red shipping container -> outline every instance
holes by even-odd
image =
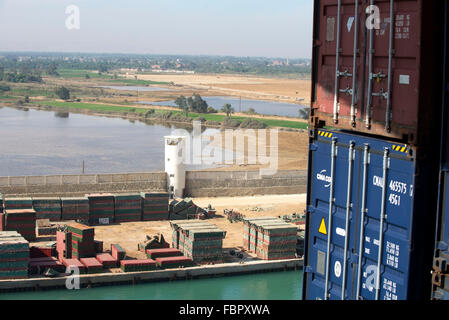
[[[147,257],[153,259],[161,257],[170,257],[183,256],[182,252],[178,249],[174,248],[166,248],[164,249],[150,249],[146,250]]]
[[[61,262],[54,259],[48,260],[38,261],[29,262],[31,263],[29,265],[31,273],[39,274],[43,272],[48,268],[50,268],[57,271],[58,272],[64,272],[64,266]]]
[[[162,267],[177,266],[189,266],[193,264],[193,262],[191,258],[186,257],[182,256],[183,257],[166,257],[156,258],[156,261],[158,265]]]
[[[70,232],[64,233],[66,232],[57,231],[56,238],[57,242],[56,245],[56,249],[58,254],[58,258],[61,262],[63,258],[72,258],[72,235]]]
[[[102,253],[103,251],[103,241],[95,240],[94,241],[95,245],[95,249],[96,253]]]
[[[156,269],[156,263],[154,260],[150,259],[143,259],[141,260],[124,260],[120,261],[120,265],[121,269],[125,272],[133,272],[144,271],[148,271]]]
[[[63,265],[67,267],[76,267],[79,269],[80,273],[85,273],[86,267],[77,259],[68,259],[64,258],[62,261]]]
[[[103,268],[103,264],[99,262],[96,258],[81,258],[80,261],[87,269],[87,272],[90,273],[98,273],[102,272]]]
[[[115,244],[111,244],[111,253],[112,257],[118,261],[125,259],[126,255],[126,252],[119,246],[121,245]]]
[[[48,257],[52,257],[52,253],[53,249],[51,248],[43,248],[32,246],[30,248],[30,258],[37,258]]]
[[[100,253],[102,254],[97,254],[96,259],[101,263],[102,263],[105,268],[116,268],[118,265],[118,260],[114,258],[108,253]]]
[[[31,263],[42,262],[53,261],[57,261],[59,260],[55,257],[40,257],[38,258],[30,258],[29,261]]]
[[[333,127],[398,139],[402,142],[417,145],[425,145],[432,138],[430,133],[435,121],[439,121],[439,107],[441,103],[441,81],[436,75],[441,73],[442,49],[443,42],[441,37],[443,28],[435,28],[443,18],[444,1],[413,0],[409,1],[374,1],[376,10],[369,10],[370,1],[359,2],[352,0],[315,0],[315,15],[313,39],[312,82],[311,112],[310,119],[312,128]],[[373,18],[377,10],[379,14],[379,24]]]

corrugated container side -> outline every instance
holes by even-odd
[[[431,141],[432,137],[429,133],[440,115],[438,108],[427,106],[440,106],[440,78],[434,76],[441,73],[442,31],[442,17],[444,1],[415,0],[411,1],[375,0],[374,4],[379,11],[374,12],[368,9],[369,1],[360,2],[356,11],[355,1],[343,0],[314,0],[315,10],[312,63],[312,109],[310,119],[311,126],[315,128],[330,127],[349,130],[396,139],[406,143],[423,146]],[[380,13],[379,25],[373,24],[373,14]]]
[[[438,170],[432,158],[427,157],[429,151],[404,145],[397,149],[397,143],[336,131],[325,131],[325,135],[316,135],[310,142],[304,267],[303,298],[308,300],[323,299],[348,299],[383,300],[428,299],[430,294],[430,275],[435,225],[436,195]]]

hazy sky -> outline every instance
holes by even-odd
[[[312,13],[313,1],[307,0],[121,0],[0,0],[0,51],[48,51],[71,52],[126,53],[170,54],[194,54],[304,58],[310,58],[312,38]],[[70,30],[66,29],[66,21],[69,15],[65,13],[67,5],[77,5],[80,10],[80,30]]]

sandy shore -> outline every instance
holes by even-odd
[[[137,79],[161,82],[172,82],[176,85],[180,85],[189,88],[210,91],[209,95],[216,94],[235,96],[239,96],[252,99],[271,100],[288,102],[293,103],[301,103],[305,105],[310,105],[310,100],[311,80],[286,79],[255,77],[251,77],[232,75],[203,75],[199,74],[191,75],[179,75],[154,74],[150,75],[137,75]],[[127,76],[131,79],[135,76]]]

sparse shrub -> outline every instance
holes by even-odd
[[[218,111],[212,107],[209,106],[207,109],[207,113],[218,113]]]
[[[240,128],[259,129],[263,129],[267,128],[267,125],[265,123],[255,120],[256,119],[247,118],[240,124]]]
[[[230,118],[226,118],[222,123],[222,124],[224,127],[237,128],[240,126],[241,122],[238,120]]]

